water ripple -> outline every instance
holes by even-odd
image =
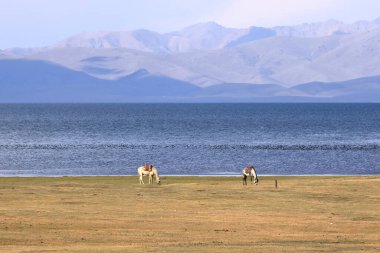
[[[0,149],[5,150],[21,150],[25,149],[30,150],[36,149],[37,150],[52,150],[85,149],[97,149],[95,150],[104,149],[146,149],[197,149],[220,150],[293,150],[297,151],[328,150],[346,151],[355,150],[376,150],[380,149],[380,144],[311,144],[259,144],[255,145],[239,144],[215,144],[211,145],[201,144],[200,145],[194,144],[125,144],[121,143],[119,144],[4,144],[0,145]]]

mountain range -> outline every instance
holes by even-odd
[[[201,101],[262,102],[280,101],[380,102],[380,18],[370,21],[363,21],[347,24],[334,20],[318,23],[267,28],[254,26],[246,29],[227,28],[212,22],[197,24],[175,32],[161,34],[146,30],[115,32],[82,33],[50,46],[39,48],[14,48],[0,51],[0,102],[75,102],[184,101],[194,102]]]

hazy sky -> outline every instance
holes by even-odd
[[[332,18],[349,23],[359,20],[372,20],[380,16],[380,0],[375,0],[0,0],[0,49],[15,47],[29,47],[44,46],[54,43],[67,37],[82,32],[133,30],[143,28],[163,33],[177,30],[196,23],[214,21],[227,27],[244,28],[254,25],[268,27],[279,25],[291,25],[309,22],[325,21]]]

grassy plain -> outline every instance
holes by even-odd
[[[162,177],[162,185],[139,185],[136,177],[72,177],[50,178],[0,178],[0,252],[219,252],[380,252],[380,176],[364,176],[362,177],[261,177],[259,185],[242,186],[241,178],[233,177]],[[274,179],[278,179],[278,189],[274,187]]]

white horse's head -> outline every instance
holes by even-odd
[[[158,184],[162,184],[160,182],[159,173],[158,175],[158,170],[153,166],[152,166],[150,174],[151,178],[153,179],[154,176],[156,180],[157,185]]]

